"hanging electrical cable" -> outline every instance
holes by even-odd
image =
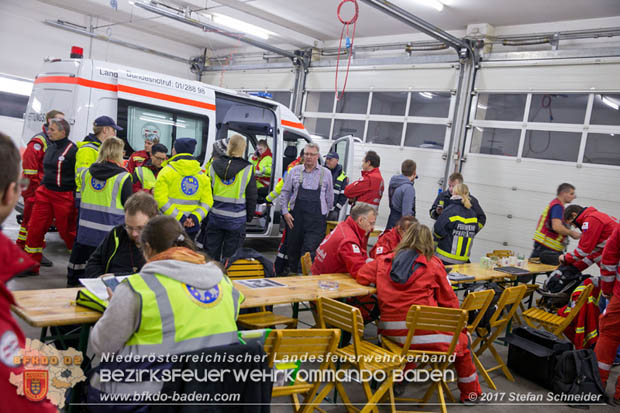
[[[348,78],[351,60],[352,56],[354,39],[355,39],[356,24],[359,14],[359,6],[356,0],[342,0],[338,6],[337,11],[337,16],[339,20],[343,25],[341,32],[338,50],[338,55],[336,64],[335,83],[335,90],[338,102],[344,95]],[[348,51],[348,60],[344,83],[341,94],[339,90],[338,83],[339,64],[342,47],[343,38],[345,34],[346,29],[346,34],[345,47]],[[341,13],[342,6],[347,3],[353,3],[354,9],[354,15],[348,20],[342,18]],[[352,24],[352,34],[349,38],[349,29]]]

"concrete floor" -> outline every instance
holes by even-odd
[[[482,410],[486,411],[519,412],[526,410],[530,413],[551,413],[572,411],[573,409],[562,403],[550,403],[546,401],[548,391],[525,379],[516,375],[514,383],[507,380],[499,370],[490,374],[497,385],[498,391],[494,392],[482,380],[481,384],[483,392],[494,393],[496,399],[502,397],[504,401],[478,404],[474,408],[457,403],[449,405],[449,410],[453,412]],[[39,277],[15,278],[7,283],[11,290],[59,288],[65,287],[68,256],[66,248],[57,233],[49,233],[46,238],[47,244],[45,255],[54,262],[54,266],[49,268],[42,267]],[[275,256],[278,240],[248,240],[245,245],[259,251],[272,260]],[[346,391],[353,402],[364,403],[365,398],[361,385],[353,382],[345,384]],[[281,397],[273,400],[271,410],[275,413],[291,412],[290,399]],[[4,222],[3,233],[12,239],[17,239],[18,227],[13,214]],[[412,384],[407,387],[404,397],[420,397],[424,394],[426,386],[422,384]],[[38,338],[40,333],[39,328],[34,328],[17,318],[27,337]],[[328,412],[344,412],[347,410],[342,405],[325,402],[320,406]],[[540,394],[544,402],[520,402],[510,401],[518,397],[528,397],[535,397]],[[590,406],[590,410],[597,412],[606,412],[617,411],[615,407],[603,405]],[[609,395],[613,395],[613,385],[620,369],[614,368],[607,387]],[[285,315],[291,315],[291,305],[282,305],[275,308],[275,312]],[[481,356],[482,364],[488,367],[495,364],[489,352]],[[312,323],[312,317],[309,312],[301,312],[301,322]],[[496,347],[504,360],[506,360],[508,348],[499,344]],[[370,337],[376,337],[376,328],[369,326],[365,334]],[[425,411],[437,411],[439,406],[431,404],[425,407]],[[458,391],[454,382],[450,387],[454,395],[458,398]],[[381,406],[379,412],[390,412],[389,406]],[[416,406],[401,405],[400,409],[416,409]]]

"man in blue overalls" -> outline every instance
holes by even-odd
[[[313,143],[308,143],[304,149],[304,163],[291,169],[285,179],[281,194],[281,212],[290,232],[288,238],[288,257],[292,272],[298,272],[300,257],[309,251],[314,259],[316,249],[324,237],[326,228],[326,217],[333,205],[334,193],[331,172],[327,169],[318,164],[319,146]]]

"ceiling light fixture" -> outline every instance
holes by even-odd
[[[234,18],[229,17],[224,15],[214,14],[212,19],[215,23],[237,30],[246,34],[266,40],[271,36],[275,34],[259,27],[242,21]]]
[[[609,106],[610,107],[616,110],[620,110],[620,104],[619,104],[615,101],[607,97],[608,96],[601,95],[602,102]]]
[[[476,105],[478,106],[478,108],[485,110],[489,109],[488,108],[488,106],[486,105],[480,104]]]
[[[428,99],[432,99],[434,95],[432,93],[428,92],[419,92],[419,94],[423,97]]]
[[[417,3],[422,3],[427,6],[431,7],[440,12],[444,9],[444,4],[439,0],[416,0]]]
[[[4,77],[0,77],[0,91],[7,93],[27,96],[31,95],[33,84],[32,82],[25,81],[9,78]]]

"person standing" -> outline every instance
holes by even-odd
[[[70,256],[67,275],[68,286],[74,286],[79,285],[79,279],[82,278],[89,258],[111,230],[124,222],[124,204],[133,193],[131,175],[122,167],[124,148],[124,143],[120,138],[110,137],[101,145],[96,162],[81,173],[82,189],[79,201],[79,215],[77,237]]]
[[[37,264],[25,275],[38,275],[43,249],[45,245],[45,236],[53,221],[68,250],[72,250],[76,235],[77,212],[75,206],[74,192],[75,188],[75,167],[77,147],[69,138],[70,127],[67,121],[63,119],[51,119],[48,132],[51,143],[46,151],[43,161],[44,174],[41,186],[37,187],[32,214],[33,218],[29,224],[25,250]]]
[[[268,195],[272,172],[273,155],[265,139],[260,139],[257,144],[257,149],[251,158],[251,162],[255,167],[254,173],[256,177],[256,183],[258,192],[263,200]]]
[[[344,188],[348,185],[349,180],[344,171],[342,165],[339,164],[339,156],[337,152],[329,152],[325,158],[325,164],[332,174],[334,194],[334,205],[328,216],[328,220],[333,221],[338,221],[339,219],[340,212],[347,202],[347,198],[344,194]]]
[[[179,138],[174,142],[173,155],[158,175],[153,192],[154,197],[162,213],[173,217],[180,222],[191,238],[195,238],[201,226],[201,222],[205,219],[213,203],[211,184],[210,178],[202,172],[200,164],[193,155],[197,142],[192,138]]]
[[[374,151],[368,151],[365,156],[362,165],[361,178],[350,184],[345,187],[344,194],[347,198],[355,204],[363,203],[372,206],[377,212],[384,190],[384,182],[379,169],[380,163],[380,156]]]
[[[434,228],[434,233],[437,244],[435,255],[446,265],[461,264],[468,263],[474,236],[479,230],[478,220],[477,215],[473,208],[469,195],[469,188],[464,184],[458,184],[452,189],[453,194],[448,205],[443,211],[435,223]]]
[[[451,203],[452,191],[455,186],[464,182],[462,174],[455,172],[448,177],[448,190],[440,192],[433,203],[429,212],[432,219],[436,221],[443,211]],[[486,223],[486,216],[478,201],[472,194],[469,195],[473,210],[477,215],[479,228],[482,229]]]
[[[393,228],[400,219],[405,216],[411,216],[415,217],[415,190],[413,182],[416,178],[416,164],[413,160],[407,159],[401,163],[401,175],[395,175],[390,180],[388,192],[389,200],[390,213],[386,227],[386,230]]]
[[[82,141],[77,144],[78,150],[76,157],[75,169],[76,189],[76,193],[81,192],[81,173],[92,165],[98,159],[98,152],[101,145],[107,138],[116,136],[116,132],[124,129],[119,127],[111,117],[107,116],[100,116],[93,122],[93,133],[90,134]]]
[[[598,363],[599,371],[603,386],[606,386],[611,369],[614,364],[618,348],[620,345],[620,224],[616,224],[613,233],[608,239],[602,253],[601,270],[601,284],[602,294],[608,301],[607,307],[599,319],[598,340],[594,350]],[[614,399],[616,403],[620,402],[620,376],[617,381],[614,395]]]
[[[256,206],[257,195],[256,184],[253,171],[255,166],[243,158],[246,147],[246,140],[240,135],[233,135],[227,146],[227,155],[213,161],[210,167],[209,175],[211,180],[214,203],[209,215],[207,227],[207,254],[216,261],[222,261],[232,256],[243,244],[246,223],[252,220]]]
[[[158,175],[162,168],[163,163],[168,159],[167,153],[168,149],[165,145],[157,143],[152,146],[150,157],[142,165],[135,167],[132,175],[133,187],[133,192],[143,191],[152,193]]]
[[[304,163],[291,169],[287,175],[281,193],[280,207],[282,215],[290,232],[287,237],[289,264],[293,272],[299,272],[300,256],[309,251],[314,259],[316,249],[325,235],[326,229],[326,218],[333,205],[334,195],[331,174],[328,169],[318,164],[319,148],[316,143],[307,143],[304,149]]]
[[[568,242],[567,235],[574,239],[579,239],[580,235],[577,231],[571,230],[565,225],[563,216],[565,205],[572,202],[576,198],[575,191],[575,187],[568,183],[563,183],[558,186],[556,196],[547,206],[540,217],[533,237],[534,243],[534,247],[531,254],[531,258],[541,257],[541,253],[548,252],[557,253],[558,257],[564,250],[565,246]]]
[[[22,249],[25,249],[28,230],[28,225],[34,204],[36,189],[40,186],[44,175],[43,164],[43,159],[50,142],[48,134],[51,119],[64,119],[64,113],[57,110],[51,110],[46,115],[46,122],[42,127],[42,132],[37,134],[31,138],[22,155],[22,163],[23,177],[29,179],[29,185],[22,193],[24,206],[22,215],[22,219],[16,244]],[[54,264],[42,254],[41,261],[41,266],[51,266]]]
[[[11,313],[11,307],[16,305],[14,298],[6,283],[17,274],[23,272],[37,264],[0,231],[0,297],[0,393],[2,397],[2,411],[14,412],[53,413],[58,411],[47,399],[37,402],[32,402],[23,395],[18,395],[16,388],[10,381],[10,376],[23,374],[23,366],[14,362],[14,357],[21,356],[21,350],[25,348],[26,337]],[[10,137],[0,133],[0,163],[2,167],[0,174],[0,225],[11,214],[20,197],[21,187],[19,182],[20,174],[20,153]]]
[[[127,169],[129,173],[133,174],[136,168],[143,165],[151,158],[152,154],[152,147],[157,144],[159,144],[159,138],[150,134],[146,134],[144,137],[144,149],[132,153],[127,164]]]

